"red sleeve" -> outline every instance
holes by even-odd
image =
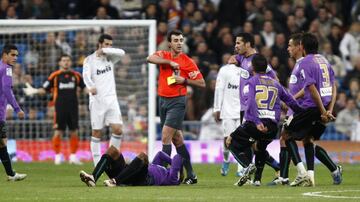
[[[166,52],[162,50],[158,51],[156,51],[153,55],[159,56],[160,57],[165,58],[165,54]]]
[[[189,62],[189,65],[188,76],[191,80],[195,80],[202,79],[203,77],[200,71],[199,70],[199,69],[195,62],[190,58],[188,58]]]

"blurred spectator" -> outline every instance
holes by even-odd
[[[350,98],[350,99],[347,100],[346,108],[340,111],[337,116],[335,123],[336,130],[341,133],[349,137],[350,138],[351,137],[351,133],[352,125],[354,120],[358,120],[359,116],[359,111],[356,107],[355,102],[355,100]]]
[[[12,72],[12,76],[13,86],[15,87],[22,84],[23,82],[23,73],[22,69],[21,64],[17,63],[13,66]]]
[[[6,18],[7,11],[7,7],[8,8],[10,4],[9,0],[1,0],[0,3],[0,18]]]
[[[160,21],[159,23],[158,21],[157,29],[156,44],[158,45],[164,41],[167,41],[167,38],[166,40],[168,30],[167,27],[167,23],[165,22]]]
[[[353,120],[352,131],[352,133],[350,139],[351,141],[355,141],[360,142],[360,115],[359,118],[357,120]]]
[[[307,20],[305,16],[304,9],[303,7],[296,7],[295,12],[295,21],[300,30],[307,30],[308,25],[306,24],[307,22]]]
[[[355,3],[354,4],[351,11],[352,19],[352,21],[360,21],[360,1],[358,1]]]
[[[274,16],[273,12],[269,9],[266,9],[264,12],[264,22],[268,21],[272,22],[273,27],[274,31],[278,33],[279,32],[283,32],[284,30],[283,26],[278,22],[274,20]]]
[[[215,6],[213,2],[206,2],[203,6],[203,17],[206,22],[214,22],[212,21],[216,20],[217,15]]]
[[[337,78],[343,78],[346,74],[346,70],[344,66],[340,57],[334,54],[333,55],[331,44],[328,42],[327,42],[323,44],[322,51],[322,55],[328,60],[332,67]]]
[[[270,63],[272,67],[277,74],[277,78],[278,77],[281,84],[286,87],[288,82],[287,81],[288,78],[290,74],[290,71],[288,69],[285,65],[287,63],[281,63],[278,56],[273,56],[270,61]]]
[[[17,15],[15,6],[9,5],[11,6],[8,6],[6,10],[6,14],[5,19],[19,19],[19,16]]]
[[[245,21],[244,25],[243,26],[243,31],[241,31],[245,33],[249,33],[253,34],[253,29],[254,31],[252,22],[248,21]]]
[[[349,83],[349,96],[354,99],[356,99],[357,95],[360,91],[359,82],[359,77],[357,78],[352,78]]]
[[[232,35],[230,33],[226,33],[222,36],[221,40],[220,45],[218,49],[216,49],[218,54],[218,61],[220,61],[222,55],[226,53],[231,53],[231,55],[234,51],[234,41]]]
[[[160,18],[159,20],[166,22],[168,22],[168,29],[169,31],[174,29],[177,28],[178,24],[180,21],[180,15],[177,9],[176,1],[168,0],[160,0],[159,3],[159,14]]]
[[[291,15],[287,16],[286,28],[284,32],[287,38],[289,38],[292,34],[297,33],[300,31],[300,30],[297,24],[296,23],[295,17],[294,15]]]
[[[318,19],[313,20],[310,24],[310,26],[308,32],[309,32],[313,34],[317,37],[320,49],[322,46],[323,48],[323,44],[328,41],[327,40],[325,33],[321,31],[320,27],[320,23]]]
[[[98,7],[96,10],[96,14],[93,18],[93,19],[98,20],[107,20],[112,18],[108,15],[106,8],[102,6]]]
[[[322,4],[321,0],[312,0],[308,1],[305,7],[305,8],[304,12],[308,22],[312,22],[318,16],[319,10],[322,5]]]
[[[280,64],[285,65],[287,61],[288,56],[289,57],[287,49],[286,37],[285,36],[283,33],[278,33],[277,35],[276,33],[275,44],[271,47],[273,55],[277,56],[280,63]]]
[[[60,1],[50,1],[51,6],[53,10],[53,14],[55,18],[66,19],[77,19],[81,17],[86,17],[84,12],[91,12],[89,11],[84,11],[87,10],[91,10],[87,8],[95,1],[93,0],[62,0]]]
[[[84,60],[89,53],[90,49],[89,44],[88,44],[86,35],[84,31],[78,31],[77,33],[76,31],[75,39],[72,45],[73,49],[73,56],[74,54],[73,61],[74,59],[73,64],[75,65],[75,69],[77,67],[82,67],[83,63]]]
[[[360,92],[358,92],[356,99],[356,104],[358,109],[360,110]]]
[[[264,30],[260,31],[260,34],[263,38],[265,42],[265,45],[270,48],[271,47],[275,44],[275,40],[276,32],[274,31],[273,24],[271,21],[265,21],[263,25],[263,29]]]
[[[199,61],[199,65],[198,66],[204,78],[206,78],[210,70],[210,65],[212,64],[216,64],[217,62],[215,55],[210,49],[209,51],[207,44],[204,42],[202,42],[197,45],[196,50],[193,54],[193,55],[198,57]]]
[[[54,35],[56,35],[56,39],[55,42],[58,47],[63,51],[61,52],[68,55],[72,55],[71,52],[72,54],[72,49],[69,44],[66,40],[66,33],[63,31],[59,32],[58,32]]]
[[[348,72],[347,73],[344,79],[343,84],[343,88],[348,89],[349,89],[349,83],[352,78],[354,78],[359,79],[360,77],[360,55],[354,58],[354,69]]]
[[[231,0],[221,0],[219,4],[218,11],[218,16],[219,26],[224,26],[222,25],[228,24],[233,28],[234,28],[238,27],[244,23],[246,16],[245,17],[246,13],[245,7],[244,0],[239,0],[235,1]]]
[[[337,97],[336,104],[335,102],[334,109],[334,114],[336,117],[338,113],[346,107],[347,97],[346,92],[342,91],[340,91],[339,93],[338,91]]]
[[[121,18],[130,19],[140,18],[141,15],[141,11],[143,7],[143,3],[142,0],[120,0],[119,3],[121,7],[120,14]],[[119,16],[114,16],[110,15],[114,20],[119,18]],[[103,2],[105,1],[109,2],[111,0],[102,0]],[[113,9],[115,9],[114,6]],[[111,11],[114,12],[116,11]],[[115,18],[112,17],[117,17]]]
[[[39,72],[42,76],[47,75],[51,74],[49,73],[57,69],[57,65],[58,57],[59,59],[61,53],[61,49],[56,45],[56,41],[55,34],[56,33],[51,32],[47,33],[45,41],[39,44],[39,56],[40,54],[39,61],[39,69],[38,74]]]
[[[330,31],[332,24],[336,24],[341,25],[342,23],[340,20],[333,16],[329,13],[327,8],[325,7],[320,7],[318,11],[318,18],[320,25],[320,32],[325,33],[330,33]]]
[[[360,52],[360,22],[356,22],[352,23],[350,28],[348,32],[346,32],[343,38],[340,43],[340,47],[339,48],[344,61],[345,66],[347,70],[352,70],[353,68],[352,64],[351,63],[352,59],[357,56]]]
[[[24,56],[25,72],[30,75],[34,76],[38,70],[39,66],[40,57],[37,43],[33,41],[31,41],[28,49]]]
[[[149,3],[144,9],[141,15],[142,15],[141,19],[152,19],[159,20],[158,13],[157,9],[158,9],[156,4],[154,3]]]
[[[112,19],[119,19],[119,13],[117,9],[118,8],[116,8],[110,4],[110,0],[97,0],[97,3],[95,5],[95,10],[97,14],[100,7],[102,7],[106,10],[106,14]],[[126,7],[130,2],[130,4],[134,2],[134,0],[129,0],[131,1],[123,2],[122,7],[122,8],[126,9]],[[139,13],[140,15],[140,12]]]
[[[331,30],[329,34],[328,36],[327,34],[327,38],[331,44],[333,54],[338,55],[336,56],[341,56],[339,48],[342,37],[342,35],[341,31],[340,26],[336,24],[332,24],[331,26]]]
[[[193,18],[191,19],[191,23],[194,31],[197,32],[201,32],[206,26],[206,22],[203,20],[203,16],[201,11],[195,11]]]
[[[33,0],[30,2],[31,1],[27,2],[27,3],[24,10],[24,14],[26,18],[37,19],[49,19],[53,18],[53,12],[48,2],[49,1],[41,0]]]

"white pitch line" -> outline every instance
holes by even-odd
[[[305,196],[318,197],[329,198],[346,199],[360,199],[360,196],[342,196],[326,195],[322,194],[325,193],[335,193],[352,192],[360,192],[360,190],[340,190],[336,191],[324,191],[312,192],[308,192],[301,194]]]

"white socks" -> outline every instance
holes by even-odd
[[[121,139],[121,135],[111,134],[110,142],[109,143],[109,147],[112,146],[113,146],[119,150],[120,150]]]
[[[100,138],[92,137],[91,136],[91,140],[90,147],[93,159],[94,166],[96,166],[99,161],[100,161],[101,155],[101,145]]]
[[[300,162],[296,165],[298,173],[300,175],[306,175],[307,173],[303,163],[301,162]]]
[[[237,168],[237,172],[242,172],[243,168],[239,163],[236,164],[238,164]]]

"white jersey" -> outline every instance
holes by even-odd
[[[220,119],[240,119],[240,109],[241,111],[240,102],[239,86],[240,82],[240,71],[241,71],[239,67],[233,64],[229,64],[220,68],[220,70],[217,77],[215,90],[214,101],[214,112],[220,111]]]
[[[103,98],[107,96],[116,96],[115,80],[114,75],[114,64],[118,62],[125,53],[125,51],[121,49],[113,48],[102,48],[104,55],[99,57],[94,53],[85,58],[83,68],[83,77],[85,85],[89,88],[95,87],[98,93],[95,95],[90,94],[90,101],[96,97]]]

